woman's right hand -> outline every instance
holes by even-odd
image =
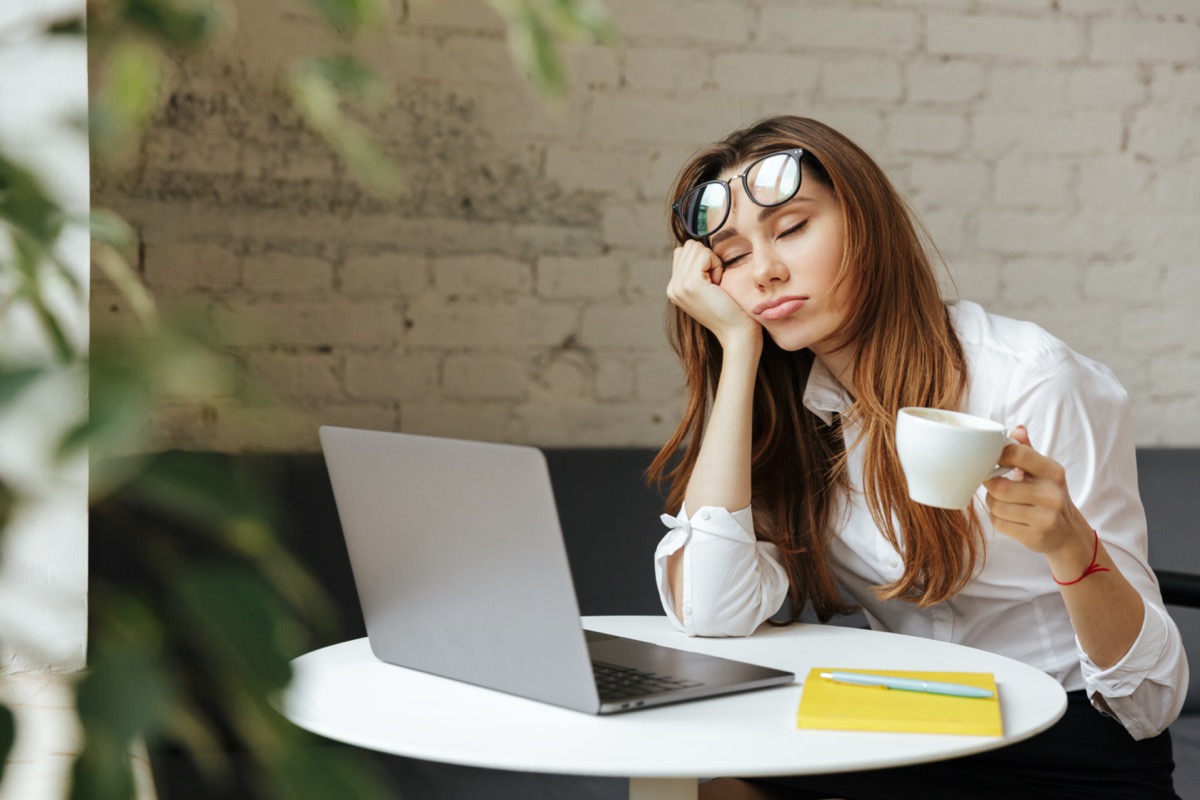
[[[724,348],[728,348],[731,342],[740,337],[761,341],[762,326],[740,307],[732,297],[719,287],[724,271],[720,260],[712,250],[698,240],[690,240],[674,249],[672,273],[667,289],[667,296],[671,302],[713,333]]]

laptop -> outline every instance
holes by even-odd
[[[583,630],[544,454],[533,447],[324,426],[319,432],[372,650],[381,661],[592,714],[607,714],[792,683],[793,673]]]

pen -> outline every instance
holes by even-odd
[[[991,698],[994,693],[990,690],[968,685],[934,681],[929,681],[880,675],[840,672],[820,672],[820,677],[842,683],[869,686],[880,686],[891,689],[974,698]]]

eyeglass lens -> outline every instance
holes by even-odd
[[[751,198],[756,204],[767,207],[781,204],[791,198],[797,190],[800,182],[800,161],[790,153],[776,153],[753,163],[745,176],[745,186],[748,190]],[[688,193],[679,204],[680,216],[690,234],[702,238],[712,234],[724,223],[730,208],[730,190],[727,182],[714,181],[702,185]]]
[[[730,203],[730,195],[728,185],[724,183],[712,182],[699,187],[691,192],[684,198],[681,209],[683,218],[693,235],[703,237],[720,227],[728,215]]]
[[[767,207],[777,205],[791,198],[799,186],[799,161],[789,154],[775,154],[755,163],[748,172],[746,178],[746,185],[751,197],[757,204]]]

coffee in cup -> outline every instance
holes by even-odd
[[[986,480],[1004,474],[1011,468],[997,466],[996,462],[1006,445],[1019,443],[1007,435],[1003,425],[990,420],[963,413],[938,409],[909,407],[898,411],[896,430],[897,453],[907,481],[909,498],[919,503],[943,509],[966,509],[979,486]]]

